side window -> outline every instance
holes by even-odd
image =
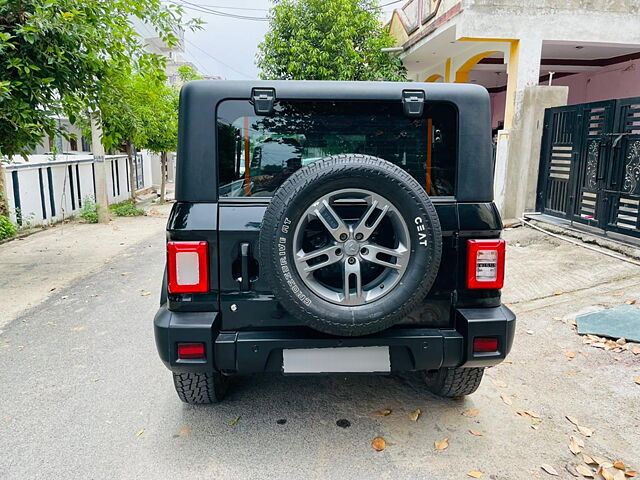
[[[323,157],[343,153],[361,153],[385,159],[405,169],[433,196],[454,194],[455,182],[457,130],[457,117],[455,108],[451,104],[434,102],[426,104],[423,118],[411,119],[404,116],[400,102],[358,102],[300,101],[278,102],[274,116],[255,116],[252,105],[247,101],[229,100],[221,103],[217,112],[217,136],[220,191],[220,197],[270,197],[281,184],[297,169]]]

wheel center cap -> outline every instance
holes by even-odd
[[[359,243],[355,240],[351,239],[344,243],[344,249],[347,255],[353,256],[357,254],[359,250]]]

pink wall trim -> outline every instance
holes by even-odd
[[[596,71],[586,72],[559,78],[553,80],[552,86],[569,86],[568,105],[621,98],[640,97],[640,60],[634,60],[604,67]],[[492,113],[492,128],[497,128],[498,122],[503,121],[506,92],[490,93]]]
[[[604,67],[600,70],[563,77],[553,81],[553,85],[569,86],[568,105],[605,100],[640,96],[640,59]]]

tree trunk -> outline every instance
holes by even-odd
[[[4,167],[0,162],[0,215],[8,215],[8,199],[6,191],[5,176],[6,171]]]
[[[167,152],[161,152],[161,177],[160,200],[161,204],[165,203],[166,180],[167,160]]]
[[[126,145],[126,150],[128,158],[129,174],[130,196],[131,199],[134,203],[136,199],[136,190],[137,186],[135,180],[135,167],[133,159],[133,151],[132,144],[129,140]]]

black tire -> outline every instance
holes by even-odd
[[[218,373],[173,373],[174,386],[179,397],[183,402],[190,404],[209,404],[221,402],[227,393],[229,381],[228,378]]]
[[[265,213],[260,234],[260,256],[276,297],[285,309],[303,323],[316,330],[334,335],[349,336],[365,335],[383,330],[400,321],[421,301],[431,288],[439,269],[442,246],[441,229],[435,208],[421,185],[405,171],[389,162],[375,157],[355,154],[345,154],[328,157],[308,165],[295,172],[276,192]],[[365,189],[385,197],[405,220],[410,241],[410,256],[400,281],[382,297],[357,306],[342,305],[330,302],[318,295],[304,283],[294,265],[293,231],[304,213],[317,199],[332,192],[354,188]]]
[[[481,383],[484,371],[484,367],[476,367],[474,368],[442,368],[436,371],[427,371],[423,372],[426,385],[429,391],[439,396],[446,397],[457,397],[469,395],[475,392]]]

